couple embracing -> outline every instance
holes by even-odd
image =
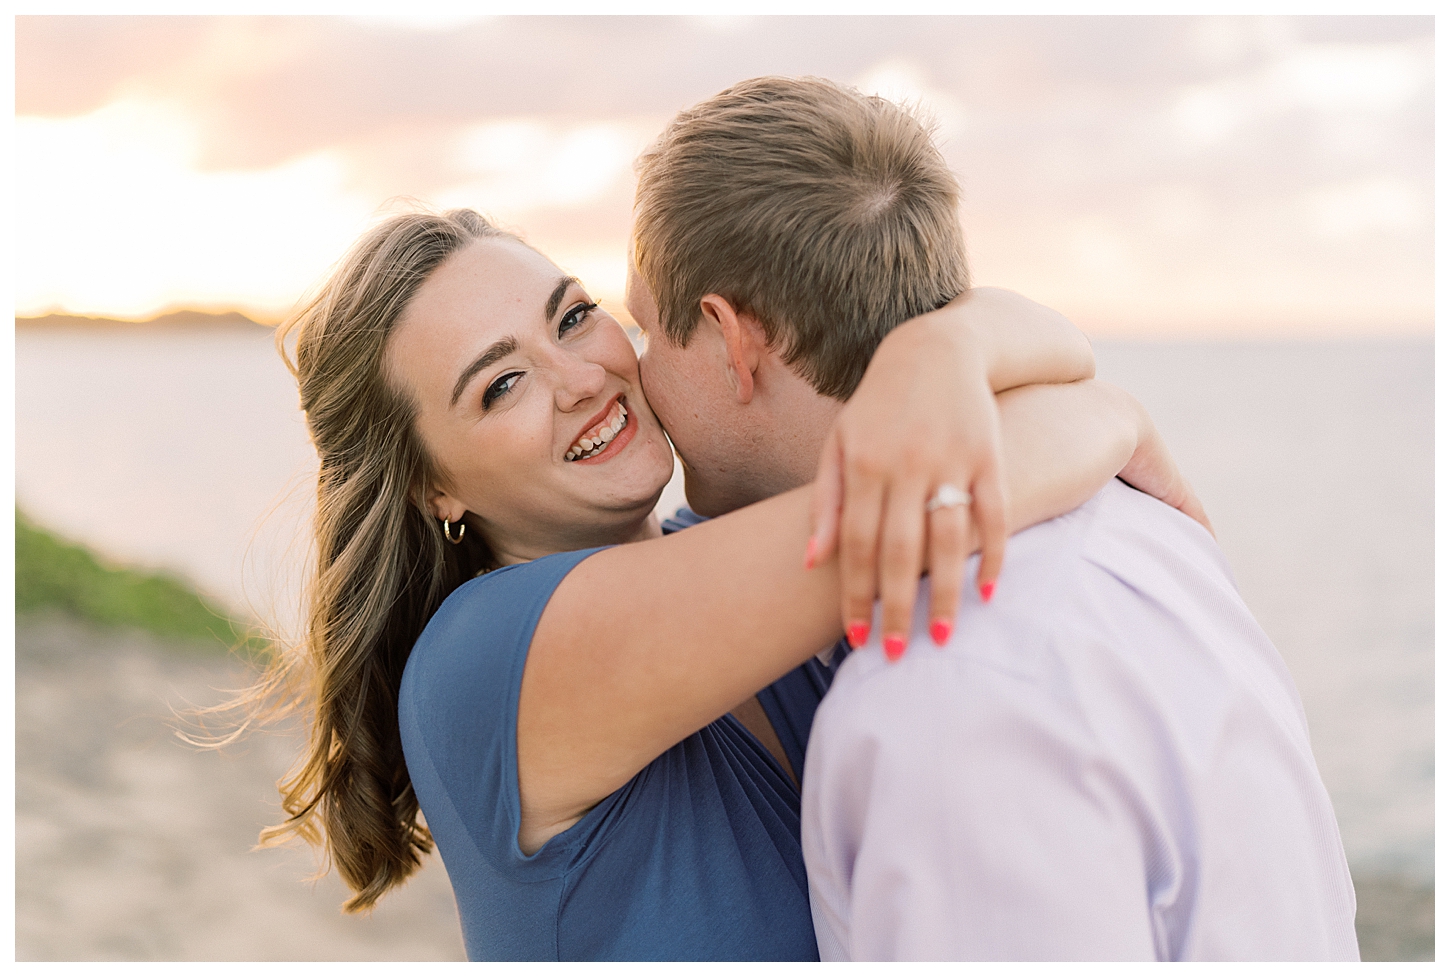
[[[575,278],[472,211],[394,215],[366,235],[290,322],[301,401],[321,464],[306,637],[258,690],[304,689],[314,715],[307,752],[281,788],[289,820],[267,834],[320,841],[365,910],[439,848],[453,887],[471,959],[1355,959],[1354,897],[1335,822],[1289,673],[1239,597],[1201,509],[1136,402],[1094,379],[1091,347],[1061,316],[1011,293],[969,289],[955,181],[922,125],[901,107],[821,80],[765,78],[742,83],[679,115],[640,161],[626,307],[648,338],[643,356]],[[678,452],[691,508],[660,525],[652,513]]]

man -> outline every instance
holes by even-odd
[[[995,602],[965,598],[945,649],[925,642],[925,584],[910,645],[894,665],[882,654],[882,632],[841,666],[812,728],[804,779],[802,831],[821,959],[1355,959],[1354,898],[1333,812],[1315,766],[1297,693],[1284,665],[1239,598],[1221,554],[1203,527],[1156,500],[1115,482],[1078,510],[1013,537]],[[954,181],[921,126],[899,107],[815,80],[756,79],[683,112],[641,161],[628,309],[651,338],[640,368],[649,399],[681,454],[691,506],[711,516],[811,481],[830,425],[881,339],[894,324],[943,303],[967,284]]]

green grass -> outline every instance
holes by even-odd
[[[209,608],[193,590],[180,581],[168,576],[105,566],[85,548],[64,542],[29,521],[17,508],[16,515],[15,590],[17,615],[53,607],[102,625],[136,627],[167,638],[217,641],[229,646],[261,647],[259,640],[248,635],[246,628]]]

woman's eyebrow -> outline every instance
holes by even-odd
[[[573,276],[564,276],[557,283],[545,305],[545,322],[551,322],[564,296],[570,287],[579,284],[579,280]]]
[[[517,351],[518,347],[517,341],[512,337],[506,337],[490,345],[487,350],[463,371],[455,385],[450,401],[450,407],[454,407],[470,381],[481,371],[487,368],[500,359]],[[581,284],[575,276],[564,276],[559,279],[545,304],[545,322],[551,322],[563,298],[571,286]]]
[[[493,343],[474,361],[462,372],[453,390],[449,408],[455,406],[462,393],[474,376],[499,360],[517,351],[518,347],[517,341],[512,337],[506,337]]]

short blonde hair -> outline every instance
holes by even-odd
[[[661,327],[669,341],[686,346],[701,315],[699,299],[716,292],[758,319],[783,358],[821,394],[845,400],[855,388],[880,340],[901,321],[941,306],[967,289],[969,281],[958,211],[959,188],[924,124],[902,106],[817,78],[762,77],[743,82],[679,114],[637,163],[634,261],[658,304]]]

